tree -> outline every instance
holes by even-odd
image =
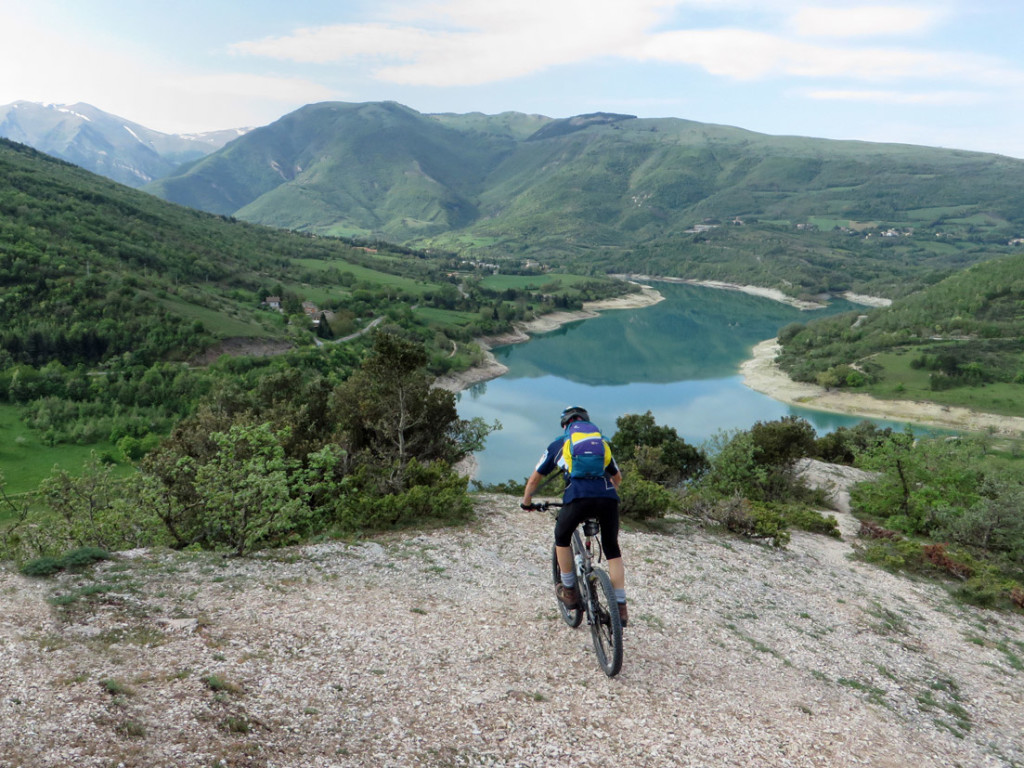
[[[672,427],[657,425],[651,411],[641,414],[626,414],[616,420],[617,431],[610,441],[617,460],[624,461],[637,460],[637,466],[643,469],[647,478],[664,484],[679,483],[698,475],[708,467],[707,459],[701,451],[685,442]],[[643,448],[657,449],[653,451],[642,451]]]
[[[966,438],[915,440],[912,430],[908,428],[905,432],[896,434],[859,456],[857,466],[880,473],[876,481],[856,485],[851,491],[851,504],[862,513],[884,521],[888,527],[912,534],[930,535],[942,525],[947,525],[979,502],[984,475],[978,461],[983,451],[983,445],[976,439]]]
[[[269,424],[254,425],[234,425],[229,431],[212,434],[211,438],[219,449],[213,460],[196,468],[194,488],[206,507],[202,516],[203,540],[209,546],[228,546],[234,554],[240,556],[256,548],[305,533],[311,515],[310,510],[302,498],[294,494],[290,485],[295,463],[286,459],[281,441]]]
[[[379,332],[375,335],[372,353],[357,372],[334,391],[334,407],[354,454],[366,453],[375,465],[393,467],[387,482],[395,492],[402,489],[404,471],[412,457],[424,462],[438,460],[453,464],[481,447],[484,439],[498,424],[488,426],[481,419],[461,420],[458,416],[453,392],[432,387],[433,378],[426,369],[428,355],[422,345],[389,332]]]

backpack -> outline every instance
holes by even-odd
[[[562,450],[563,461],[569,478],[598,478],[604,476],[606,467],[611,463],[611,448],[596,425],[586,421],[575,421],[567,425]]]

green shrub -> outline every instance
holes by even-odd
[[[782,547],[789,543],[790,535],[784,518],[778,511],[765,504],[755,503],[738,496],[716,499],[703,507],[705,516],[715,523],[724,527],[731,532],[749,538],[768,540],[774,547]]]
[[[842,538],[835,515],[825,515],[818,511],[809,507],[789,505],[780,505],[777,510],[790,528],[829,536],[835,538]]]
[[[623,479],[618,490],[620,501],[619,511],[623,516],[637,520],[644,520],[662,518],[670,511],[680,510],[680,500],[678,495],[655,482],[646,479],[637,471],[631,471],[634,465],[630,462],[623,466]]]
[[[469,479],[459,475],[444,461],[425,463],[412,459],[400,474],[404,490],[391,490],[381,487],[383,480],[399,473],[397,467],[386,473],[384,468],[371,469],[365,466],[352,475],[348,493],[338,500],[333,520],[337,532],[343,534],[372,530],[383,530],[425,524],[455,525],[467,522],[473,518],[473,506],[466,492]]]
[[[208,546],[229,548],[239,556],[258,548],[287,541],[307,530],[312,511],[302,499],[294,497],[289,482],[295,462],[285,458],[282,442],[288,438],[288,431],[275,432],[269,424],[255,425],[234,425],[228,431],[209,435],[220,449],[212,460],[195,469],[195,489],[202,502],[202,512],[196,523],[202,528],[201,539]]]
[[[704,453],[680,438],[674,428],[656,424],[650,410],[643,414],[626,414],[616,420],[617,431],[610,441],[616,459],[620,464],[632,460],[644,478],[665,484],[675,484],[698,476],[707,469],[708,463]]]
[[[37,577],[41,578],[51,576],[61,571],[64,567],[60,558],[47,556],[31,560],[24,564],[20,570],[23,575],[30,577]]]
[[[79,571],[97,562],[110,559],[110,553],[102,549],[94,547],[82,547],[69,551],[59,558],[50,556],[33,559],[26,563],[20,570],[23,575],[34,577],[47,577],[64,570]]]
[[[110,559],[111,557],[110,553],[100,548],[87,546],[72,550],[65,554],[61,560],[65,569],[74,571],[82,569],[97,562]]]

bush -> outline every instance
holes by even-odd
[[[738,496],[728,498],[718,499],[705,508],[705,515],[713,522],[724,527],[731,532],[749,538],[768,540],[775,547],[782,547],[789,543],[790,537],[784,517],[775,509],[768,505],[755,503]]]
[[[652,412],[648,411],[644,414],[625,414],[616,420],[617,431],[610,441],[616,459],[619,463],[635,459],[636,466],[646,479],[667,484],[678,483],[700,475],[708,466],[707,459],[703,453],[680,438],[674,428],[656,425]]]
[[[669,511],[676,511],[681,507],[678,495],[655,482],[644,478],[630,462],[623,467],[623,479],[618,490],[620,501],[619,509],[622,516],[638,520],[645,520],[663,518]]]
[[[841,427],[815,440],[813,456],[825,462],[852,465],[859,454],[873,448],[883,441],[891,438],[893,431],[891,427],[881,428],[869,421],[863,421],[852,428]]]
[[[364,466],[352,476],[349,492],[338,500],[333,518],[335,532],[341,534],[372,530],[382,530],[429,524],[453,525],[467,522],[473,518],[473,506],[466,493],[468,479],[457,474],[447,463],[439,461],[423,464],[413,458],[406,467],[404,477],[405,491],[382,492],[379,479]]]
[[[31,577],[48,577],[64,570],[79,571],[97,562],[110,559],[110,553],[102,549],[94,547],[82,547],[67,552],[61,557],[43,557],[34,559],[26,563],[20,570],[23,575]]]
[[[827,516],[816,510],[809,507],[786,505],[780,508],[779,512],[790,528],[826,535],[838,539],[841,535],[836,518],[832,515]]]
[[[20,572],[24,575],[30,577],[46,577],[51,576],[63,570],[63,565],[60,558],[47,556],[31,560],[22,567]]]
[[[285,458],[282,439],[287,439],[287,430],[275,434],[269,424],[256,425],[235,425],[227,432],[215,433],[209,436],[220,449],[212,461],[195,468],[195,490],[202,502],[200,513],[193,523],[200,527],[199,540],[211,547],[227,547],[239,556],[260,547],[292,541],[307,531],[312,513],[303,499],[294,497],[288,480],[295,478],[294,463]]]

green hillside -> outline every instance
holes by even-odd
[[[390,327],[423,344],[432,375],[470,366],[481,353],[472,341],[479,334],[507,330],[514,320],[626,291],[624,283],[553,274],[518,285],[486,285],[481,279],[492,272],[443,254],[431,256],[399,246],[293,233],[181,207],[118,184],[18,144],[0,140],[0,445],[0,471],[14,490],[32,489],[54,463],[79,466],[93,448],[112,460],[133,458],[190,413],[210,390],[226,381],[245,389],[270,370],[314,371],[340,383],[358,361],[367,339],[347,337],[369,327]],[[223,361],[206,369],[222,352],[277,356]],[[264,301],[273,295],[282,300],[279,312]]]
[[[779,364],[796,380],[813,381],[832,387],[858,387],[877,396],[928,400],[1001,414],[1024,415],[1024,254],[1017,254],[973,266],[919,292],[864,315],[843,315],[785,328],[779,336],[784,348]]]
[[[468,225],[480,217],[474,201],[489,170],[514,146],[514,138],[491,133],[455,130],[394,103],[358,105],[320,104],[307,106],[266,127],[253,131],[251,138],[201,160],[180,176],[165,179],[148,187],[149,191],[180,204],[284,228],[331,234],[354,234],[382,236],[392,240],[410,240],[425,232],[431,234]]]
[[[176,202],[275,226],[327,234],[368,235],[488,261],[533,259],[585,273],[625,271],[748,282],[803,295],[852,290],[898,297],[966,266],[1010,251],[1008,241],[1024,235],[1024,161],[988,154],[911,146],[773,136],[679,119],[645,119],[602,113],[558,120],[522,115],[424,115],[397,104],[312,104],[200,161],[184,173],[150,186],[151,191]]]

